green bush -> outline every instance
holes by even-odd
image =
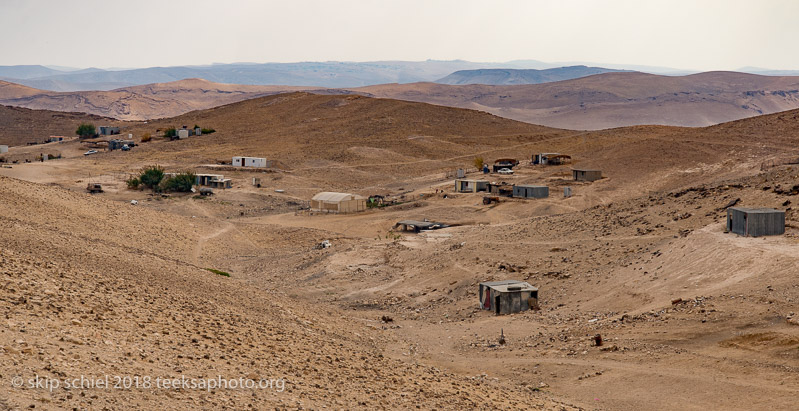
[[[207,271],[214,273],[221,276],[230,277],[230,274],[226,272],[223,271],[210,268],[206,268]]]
[[[76,133],[79,137],[83,138],[92,136],[96,134],[96,129],[94,125],[92,124],[87,123],[83,123],[77,128]]]
[[[154,166],[145,167],[142,171],[138,179],[141,185],[151,189],[156,190],[164,177],[164,169],[156,165],[152,165]]]
[[[130,189],[138,189],[140,182],[139,178],[133,177],[132,177],[127,180],[126,181],[127,187]]]
[[[169,128],[164,131],[164,136],[169,138],[174,137],[177,135],[177,130],[174,128]]]
[[[215,129],[211,128],[202,128],[201,130],[202,134],[211,134],[215,132]]]
[[[163,180],[159,186],[162,191],[190,192],[196,180],[196,175],[191,172],[184,172]]]

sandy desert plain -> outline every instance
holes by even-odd
[[[118,125],[138,142],[146,132],[156,136],[128,152],[116,151],[84,156],[87,147],[78,141],[11,147],[6,159],[25,159],[43,153],[63,156],[53,161],[14,164],[0,171],[0,408],[17,409],[324,409],[697,409],[796,409],[799,392],[799,213],[799,164],[787,164],[799,157],[799,111],[787,111],[704,127],[637,126],[580,132],[532,125],[473,110],[353,95],[324,95],[296,92],[256,98],[168,118],[127,122],[94,117],[85,121]],[[63,380],[85,375],[217,378],[282,379],[285,389],[49,389],[12,386],[13,379],[37,376]],[[233,187],[204,198],[189,193],[164,196],[126,188],[125,179],[153,163],[173,172],[221,173],[233,179]],[[540,310],[500,316],[479,309],[478,282],[519,279],[540,288]],[[550,186],[550,198],[482,203],[483,193],[454,193],[453,172],[464,167],[472,178]],[[786,234],[754,238],[725,233],[725,207],[733,204],[786,210]],[[388,196],[401,204],[350,214],[322,214],[305,211],[311,197],[322,190]],[[473,167],[476,156],[489,162],[509,156],[521,160],[513,175],[479,174]],[[80,119],[29,110],[31,133],[40,120],[70,136]],[[158,129],[196,124],[217,132],[172,142],[158,136]],[[426,219],[448,223],[449,228],[419,233],[391,231],[396,221]],[[248,170],[218,166],[237,154],[272,159],[272,169]],[[573,164],[558,166],[531,165],[532,153],[555,152],[571,154]],[[600,168],[605,178],[590,183],[572,181],[570,168]],[[87,194],[86,183],[102,183],[104,193]],[[231,277],[216,275],[205,268],[227,271]],[[568,199],[561,194],[568,185],[574,192]]]

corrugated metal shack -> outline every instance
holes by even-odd
[[[513,188],[513,198],[547,198],[549,195],[549,189],[547,186],[529,185],[515,185]]]
[[[785,230],[785,212],[770,208],[754,208],[732,207],[727,209],[727,231],[735,233],[744,236],[750,236],[752,237],[784,234]]]
[[[515,313],[532,309],[538,309],[538,289],[525,282],[514,280],[483,282],[479,284],[479,295],[481,309],[492,311],[497,314],[506,314]]]

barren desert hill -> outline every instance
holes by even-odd
[[[36,142],[40,143],[50,136],[74,137],[77,127],[83,123],[90,123],[96,126],[105,125],[118,126],[126,123],[115,119],[90,114],[28,109],[24,108],[0,105],[0,145],[16,146],[23,145],[29,142]]]
[[[572,80],[542,84],[507,86],[469,85],[454,86],[430,83],[396,84],[365,87],[356,90],[372,96],[417,101],[482,110],[501,116],[531,123],[570,129],[600,129],[631,125],[653,124],[687,126],[705,126],[738,119],[792,109],[799,107],[799,77],[764,76],[732,72],[710,72],[684,76],[663,76],[634,72],[600,74]]]
[[[82,112],[125,120],[140,120],[165,117],[170,117],[194,110],[208,108],[256,97],[290,91],[308,89],[303,87],[233,85],[209,82],[201,79],[187,79],[179,81],[121,88],[109,91],[55,92],[28,88],[4,82],[0,88],[0,104],[39,109],[73,112]]]
[[[0,305],[9,313],[0,336],[3,375],[62,379],[108,375],[132,375],[168,378],[180,378],[285,379],[284,389],[215,389],[215,395],[197,395],[211,390],[124,389],[99,391],[93,396],[72,395],[70,390],[3,389],[0,403],[12,408],[49,405],[61,408],[168,407],[177,409],[239,407],[249,404],[255,409],[271,407],[314,407],[335,404],[345,408],[386,406],[411,407],[447,407],[456,404],[467,407],[489,402],[515,407],[532,404],[551,409],[557,404],[546,396],[507,383],[486,385],[433,367],[390,359],[383,355],[384,338],[372,330],[343,320],[333,306],[320,310],[292,300],[286,290],[263,283],[252,285],[240,271],[227,278],[207,271],[194,257],[198,241],[225,226],[214,220],[188,218],[76,193],[59,188],[0,177],[0,219],[7,228],[0,232],[0,274],[4,279],[0,292]],[[228,249],[256,253],[281,254],[299,247],[311,251],[315,234],[290,233],[257,239],[237,231],[225,238]],[[203,263],[218,268],[212,260],[204,259]]]
[[[569,132],[509,120],[486,113],[413,102],[370,98],[357,95],[322,95],[306,93],[291,93],[248,100],[216,108],[188,113],[174,118],[154,120],[131,128],[133,134],[154,133],[156,129],[195,124],[217,130],[214,134],[182,141],[169,142],[157,141],[129,154],[138,160],[162,161],[168,164],[213,164],[220,160],[230,162],[232,156],[245,155],[268,158],[287,171],[314,175],[327,181],[333,169],[340,179],[332,182],[340,187],[355,187],[392,179],[423,176],[432,170],[453,170],[458,167],[473,167],[473,160],[484,152],[486,156],[511,155],[532,142],[561,136]]]
[[[42,91],[37,89],[22,85],[6,81],[0,80],[0,95],[4,98],[15,98],[26,97],[42,93]]]
[[[216,129],[215,134],[173,142],[156,141],[124,155],[138,164],[148,159],[177,167],[190,164],[212,164],[239,155],[264,157],[275,162],[278,168],[314,181],[316,187],[354,190],[392,181],[396,183],[437,173],[448,174],[458,168],[473,169],[474,158],[480,157],[490,164],[498,158],[509,157],[528,163],[533,153],[558,152],[571,155],[574,167],[601,168],[617,188],[674,188],[696,182],[696,178],[718,178],[741,172],[744,162],[754,170],[760,163],[779,156],[796,154],[796,134],[790,131],[797,127],[793,111],[738,122],[719,133],[716,129],[655,126],[637,126],[589,132],[552,129],[509,120],[483,112],[410,102],[354,96],[295,93],[260,98],[135,126],[131,130],[137,135],[157,129],[195,124]],[[747,124],[752,121],[764,123],[755,130]],[[753,138],[763,143],[752,144]]]

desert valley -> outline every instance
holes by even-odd
[[[256,98],[164,119],[129,121],[6,107],[18,124],[31,124],[26,134],[74,133],[75,121],[118,126],[122,136],[133,134],[135,148],[83,155],[89,144],[71,136],[60,142],[11,146],[0,169],[4,326],[2,376],[23,375],[239,375],[285,379],[285,391],[215,390],[198,394],[190,390],[94,391],[7,389],[0,399],[9,408],[116,408],[121,406],[190,408],[339,407],[458,408],[480,406],[557,409],[632,409],[669,407],[678,395],[691,409],[735,408],[742,400],[789,410],[798,387],[799,329],[793,317],[799,292],[792,275],[799,266],[797,216],[792,207],[799,189],[799,111],[788,111],[705,127],[637,126],[587,132],[550,128],[501,118],[483,112],[365,96],[295,92]],[[232,186],[207,196],[127,188],[126,180],[152,164],[174,173],[225,174]],[[503,316],[479,308],[478,283],[510,279],[526,281],[539,289],[539,309]],[[786,234],[755,239],[725,232],[726,209],[732,205],[785,210]],[[547,185],[547,199],[505,198],[484,205],[485,193],[457,193],[453,183],[460,168],[467,178],[511,185]],[[384,197],[386,205],[355,213],[320,213],[309,209],[312,196],[325,191]],[[519,159],[513,174],[484,173],[475,168],[475,160]],[[180,139],[161,138],[165,129],[196,124],[216,132]],[[444,222],[450,227],[432,231],[402,231],[394,225],[403,220]],[[531,164],[534,153],[568,153],[572,162],[562,165]],[[234,155],[268,158],[269,168],[231,167]],[[573,181],[572,169],[602,169],[600,181]],[[86,184],[102,184],[102,193],[88,194]],[[35,161],[40,154],[56,159]]]
[[[32,0],[0,3],[0,339],[0,411],[7,410],[684,410],[796,410],[799,387],[799,56],[790,52],[799,33],[799,3],[781,0],[632,2],[618,0],[520,1],[201,1]]]

